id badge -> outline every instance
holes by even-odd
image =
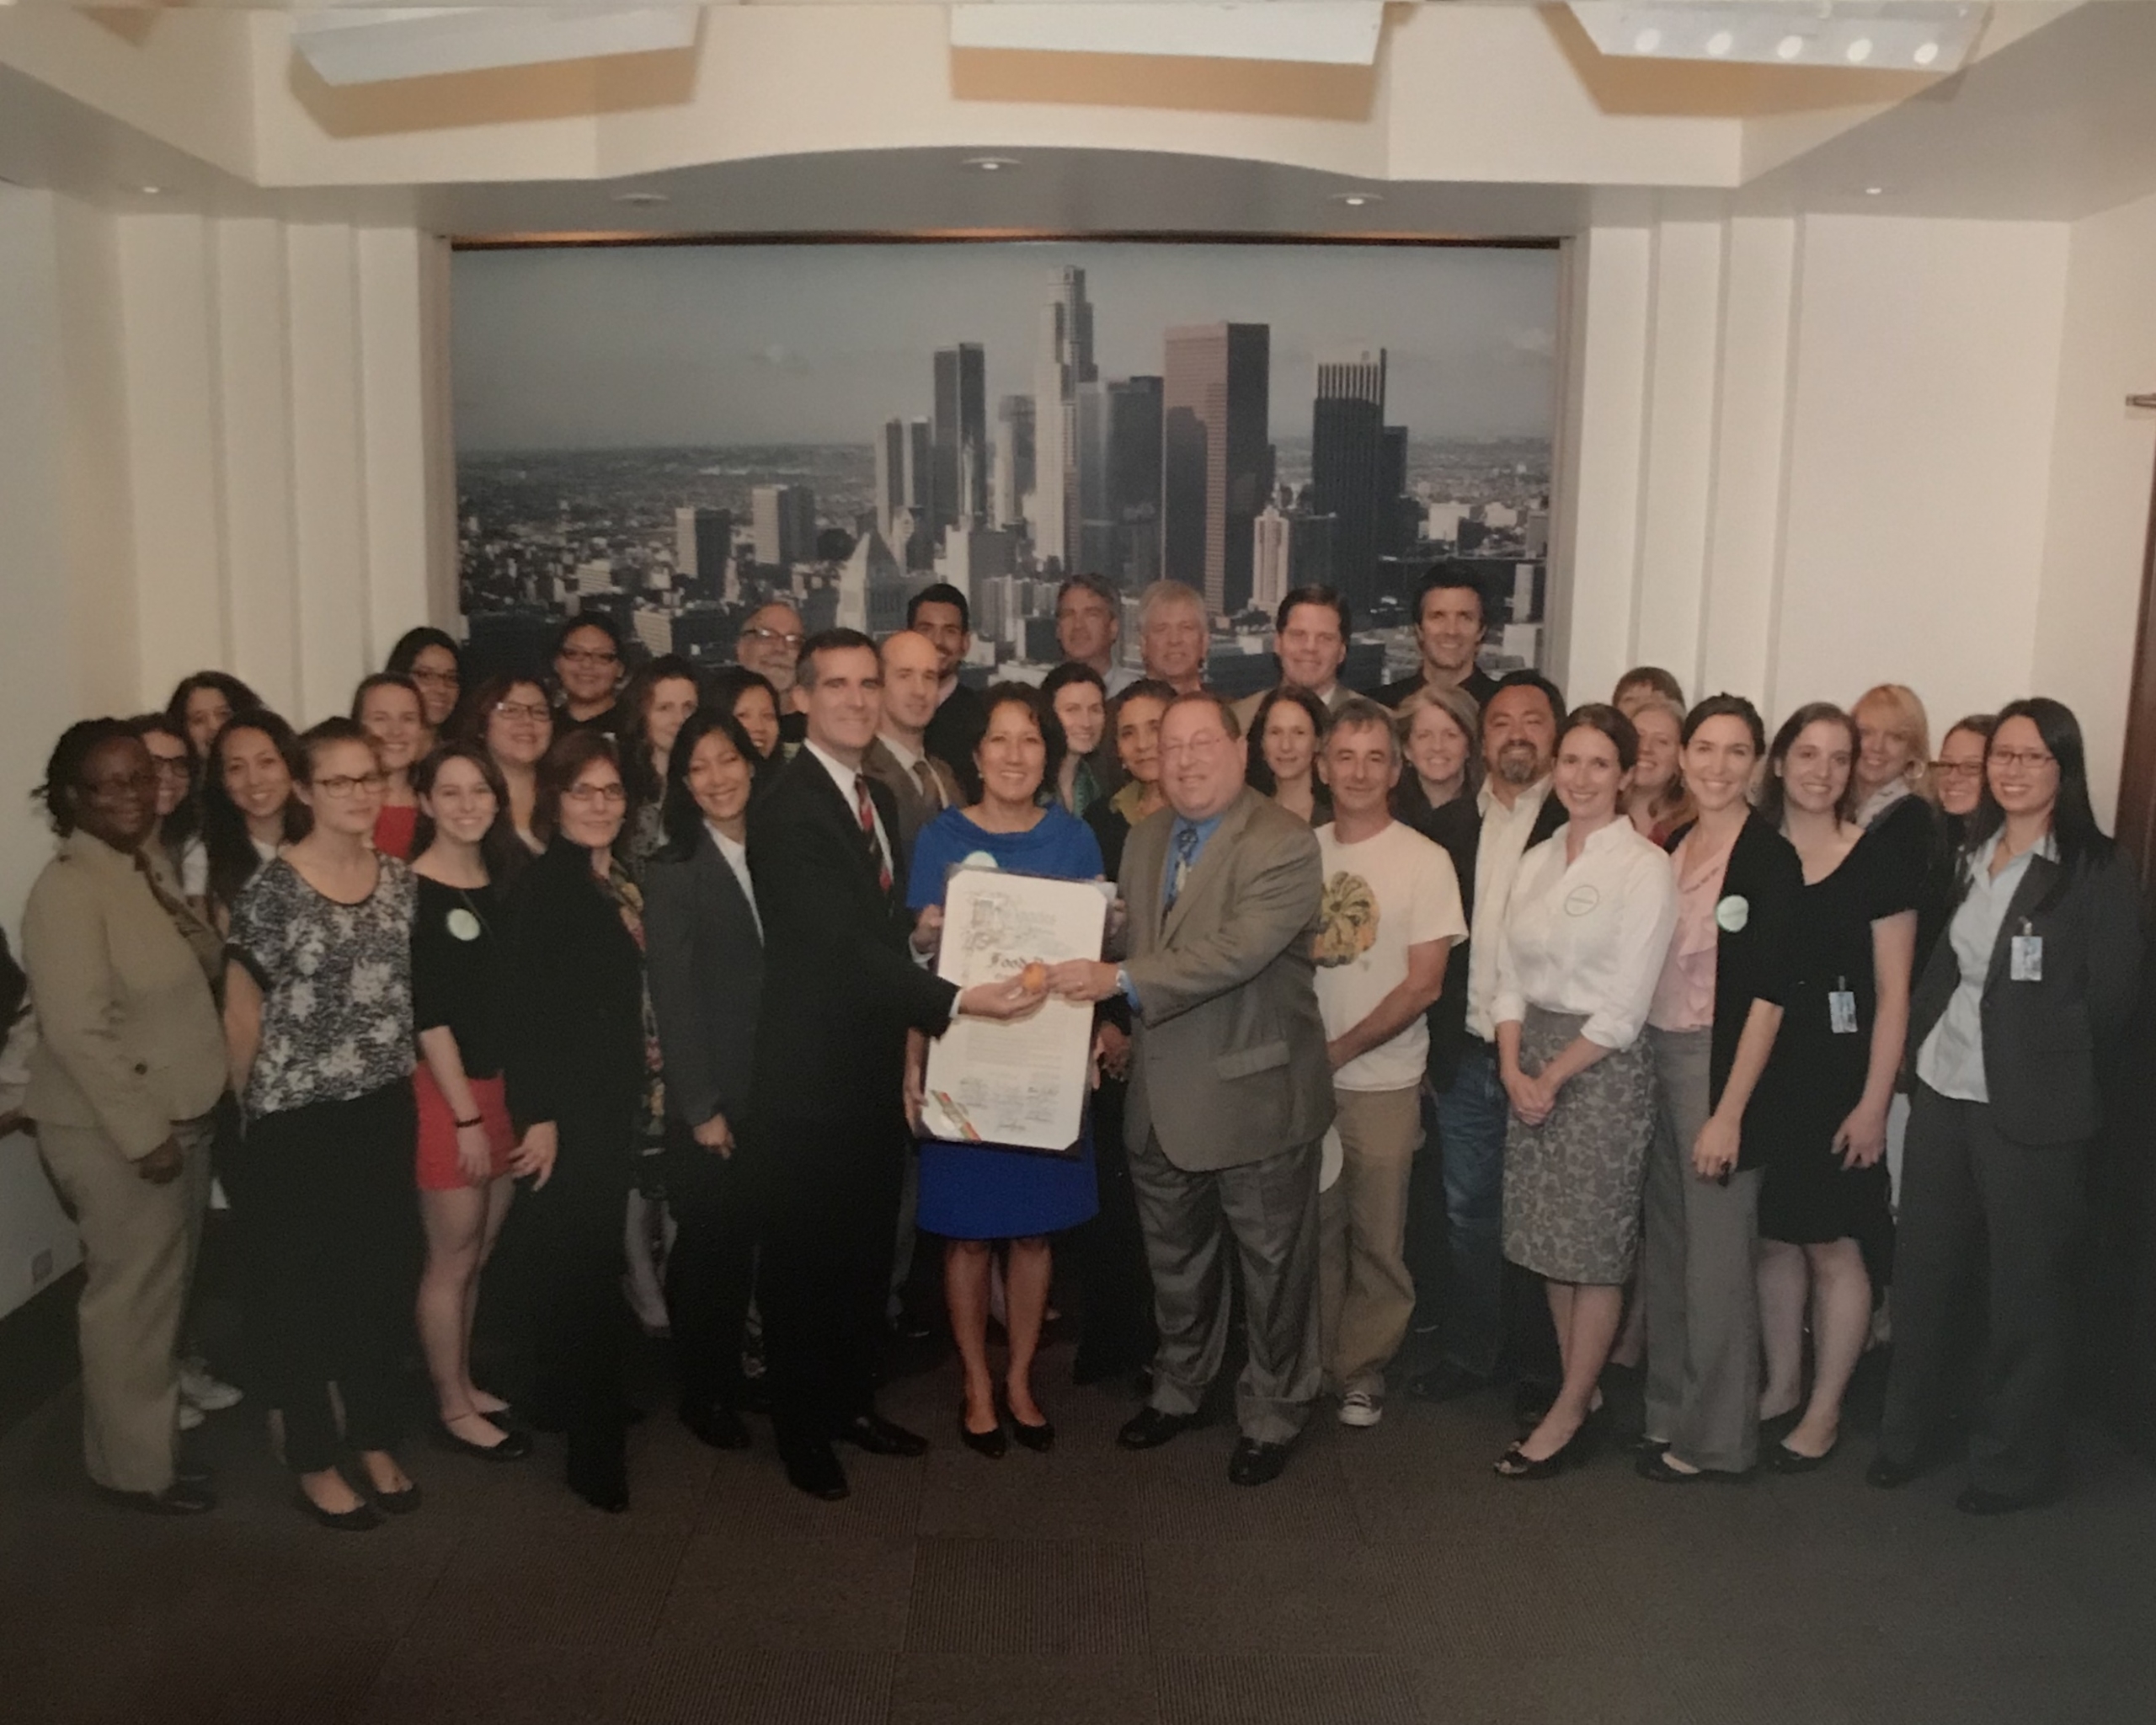
[[[1845,985],[1830,992],[1828,996],[1831,1032],[1836,1034],[1851,1034],[1859,1031],[1856,997]]]
[[[2013,937],[2010,944],[2010,980],[2016,982],[2041,982],[2042,979],[2043,938],[2032,933]]]

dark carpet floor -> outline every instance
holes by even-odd
[[[1380,1429],[1353,1433],[1319,1418],[1281,1482],[1253,1492],[1225,1482],[1230,1433],[1215,1427],[1142,1456],[1113,1447],[1128,1395],[1069,1386],[1067,1347],[1045,1358],[1041,1383],[1062,1438],[1055,1454],[982,1461],[955,1442],[956,1371],[947,1362],[892,1385],[884,1407],[936,1439],[922,1461],[848,1458],[852,1498],[825,1507],[786,1488],[761,1420],[750,1453],[714,1455],[659,1411],[632,1434],[632,1513],[616,1519],[586,1509],[560,1487],[558,1439],[525,1464],[494,1468],[412,1443],[407,1463],[428,1494],[421,1513],[360,1537],[318,1530],[295,1513],[248,1406],[215,1417],[200,1436],[227,1501],[213,1516],[165,1522],[104,1505],[81,1483],[72,1391],[50,1402],[0,1441],[0,1721],[43,1722],[730,1722],[883,1725],[887,1722],[1171,1722],[1171,1725],[1438,1725],[1438,1722],[2008,1725],[2156,1720],[2156,1477],[2092,1431],[2080,1439],[2073,1493],[2057,1506],[1990,1522],[1955,1512],[1956,1468],[1891,1496],[1865,1487],[1861,1433],[1823,1473],[1742,1487],[1652,1487],[1616,1452],[1552,1483],[1503,1483],[1488,1468],[1511,1434],[1502,1397],[1433,1409],[1397,1401]]]

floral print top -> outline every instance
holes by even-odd
[[[243,1099],[249,1114],[258,1117],[323,1102],[353,1099],[408,1078],[415,1059],[409,951],[417,900],[414,878],[405,862],[383,855],[372,894],[356,904],[343,904],[322,895],[282,857],[264,865],[241,892],[233,905],[227,952],[250,973],[263,994],[260,1039]]]
[[[646,1051],[646,1080],[638,1127],[641,1149],[649,1153],[664,1147],[666,1110],[661,1049],[647,974],[642,990],[643,1030]],[[607,878],[600,884],[601,890],[616,907],[624,926],[641,953],[646,948],[642,888],[618,856],[611,860]]]

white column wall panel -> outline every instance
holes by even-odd
[[[1571,702],[1604,698],[1631,660],[1646,427],[1642,410],[1651,360],[1654,236],[1651,227],[1597,227],[1579,242],[1571,293],[1561,489],[1556,503],[1559,579],[1552,609],[1560,610],[1547,661]]]
[[[1642,405],[1644,451],[1638,563],[1630,652],[1634,661],[1662,665],[1674,672],[1689,696],[1700,692],[1700,628],[1714,473],[1724,225],[1717,221],[1665,221],[1656,229],[1649,373]]]
[[[435,381],[427,365],[420,236],[412,228],[368,228],[356,231],[360,363],[370,668],[377,667],[398,636],[430,615],[429,388]]]
[[[423,453],[428,499],[427,604],[425,620],[462,638],[465,632],[460,592],[460,560],[451,361],[451,245],[445,237],[422,234],[419,243],[420,305],[423,365],[426,374],[421,396],[425,414]]]
[[[265,218],[224,219],[216,224],[217,310],[221,491],[227,531],[227,559],[223,577],[230,632],[230,667],[275,709],[300,723],[296,524],[292,465],[290,296],[284,224]]]
[[[1876,681],[1909,683],[1935,716],[1991,708],[2027,691],[2031,673],[2065,288],[2068,232],[2064,225],[1812,216],[1806,220],[1790,438],[1787,520],[1772,694],[1779,708],[1817,698],[1847,702]]]
[[[290,288],[291,439],[299,628],[297,724],[347,709],[352,686],[376,662],[369,602],[366,454],[360,383],[362,371],[356,249],[354,231],[341,226],[295,224],[286,231],[286,250]]]
[[[1780,570],[1796,296],[1801,267],[1798,223],[1789,218],[1741,217],[1726,224],[1716,426],[1705,582],[1700,619],[1700,692],[1747,693],[1774,719],[1775,696],[1771,677]]]
[[[232,663],[225,608],[213,227],[198,216],[176,214],[132,216],[117,224],[125,299],[124,348],[129,401],[127,431],[145,702],[153,703],[185,674]]]

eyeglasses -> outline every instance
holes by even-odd
[[[616,782],[600,785],[578,784],[571,787],[563,793],[566,798],[584,806],[591,807],[626,804],[627,797],[625,787]]]
[[[408,674],[411,680],[416,683],[436,686],[456,687],[460,684],[459,674],[453,670],[414,669]]]
[[[612,650],[564,649],[557,657],[574,664],[586,666],[600,666],[619,664],[619,654]]]
[[[805,634],[798,632],[786,632],[760,626],[746,628],[741,632],[743,638],[772,643],[782,643],[798,653],[806,639]]]
[[[2056,757],[2047,750],[1993,750],[1988,757],[1991,762],[2010,768],[2034,770],[2047,766],[2055,764]]]
[[[1946,780],[1974,780],[1981,777],[1983,767],[1982,761],[1950,761],[1942,760],[1931,762],[1932,770],[1937,777]]]
[[[152,756],[152,771],[158,775],[184,780],[190,777],[189,762],[186,756],[183,755],[170,756]]]
[[[352,795],[361,789],[377,791],[385,788],[387,782],[386,775],[378,772],[360,776],[339,775],[314,778],[311,782],[318,792],[334,798],[342,798]]]
[[[547,720],[551,715],[549,708],[543,704],[531,702],[515,702],[503,701],[496,703],[492,709],[494,715],[509,721],[527,720],[536,723]]]

